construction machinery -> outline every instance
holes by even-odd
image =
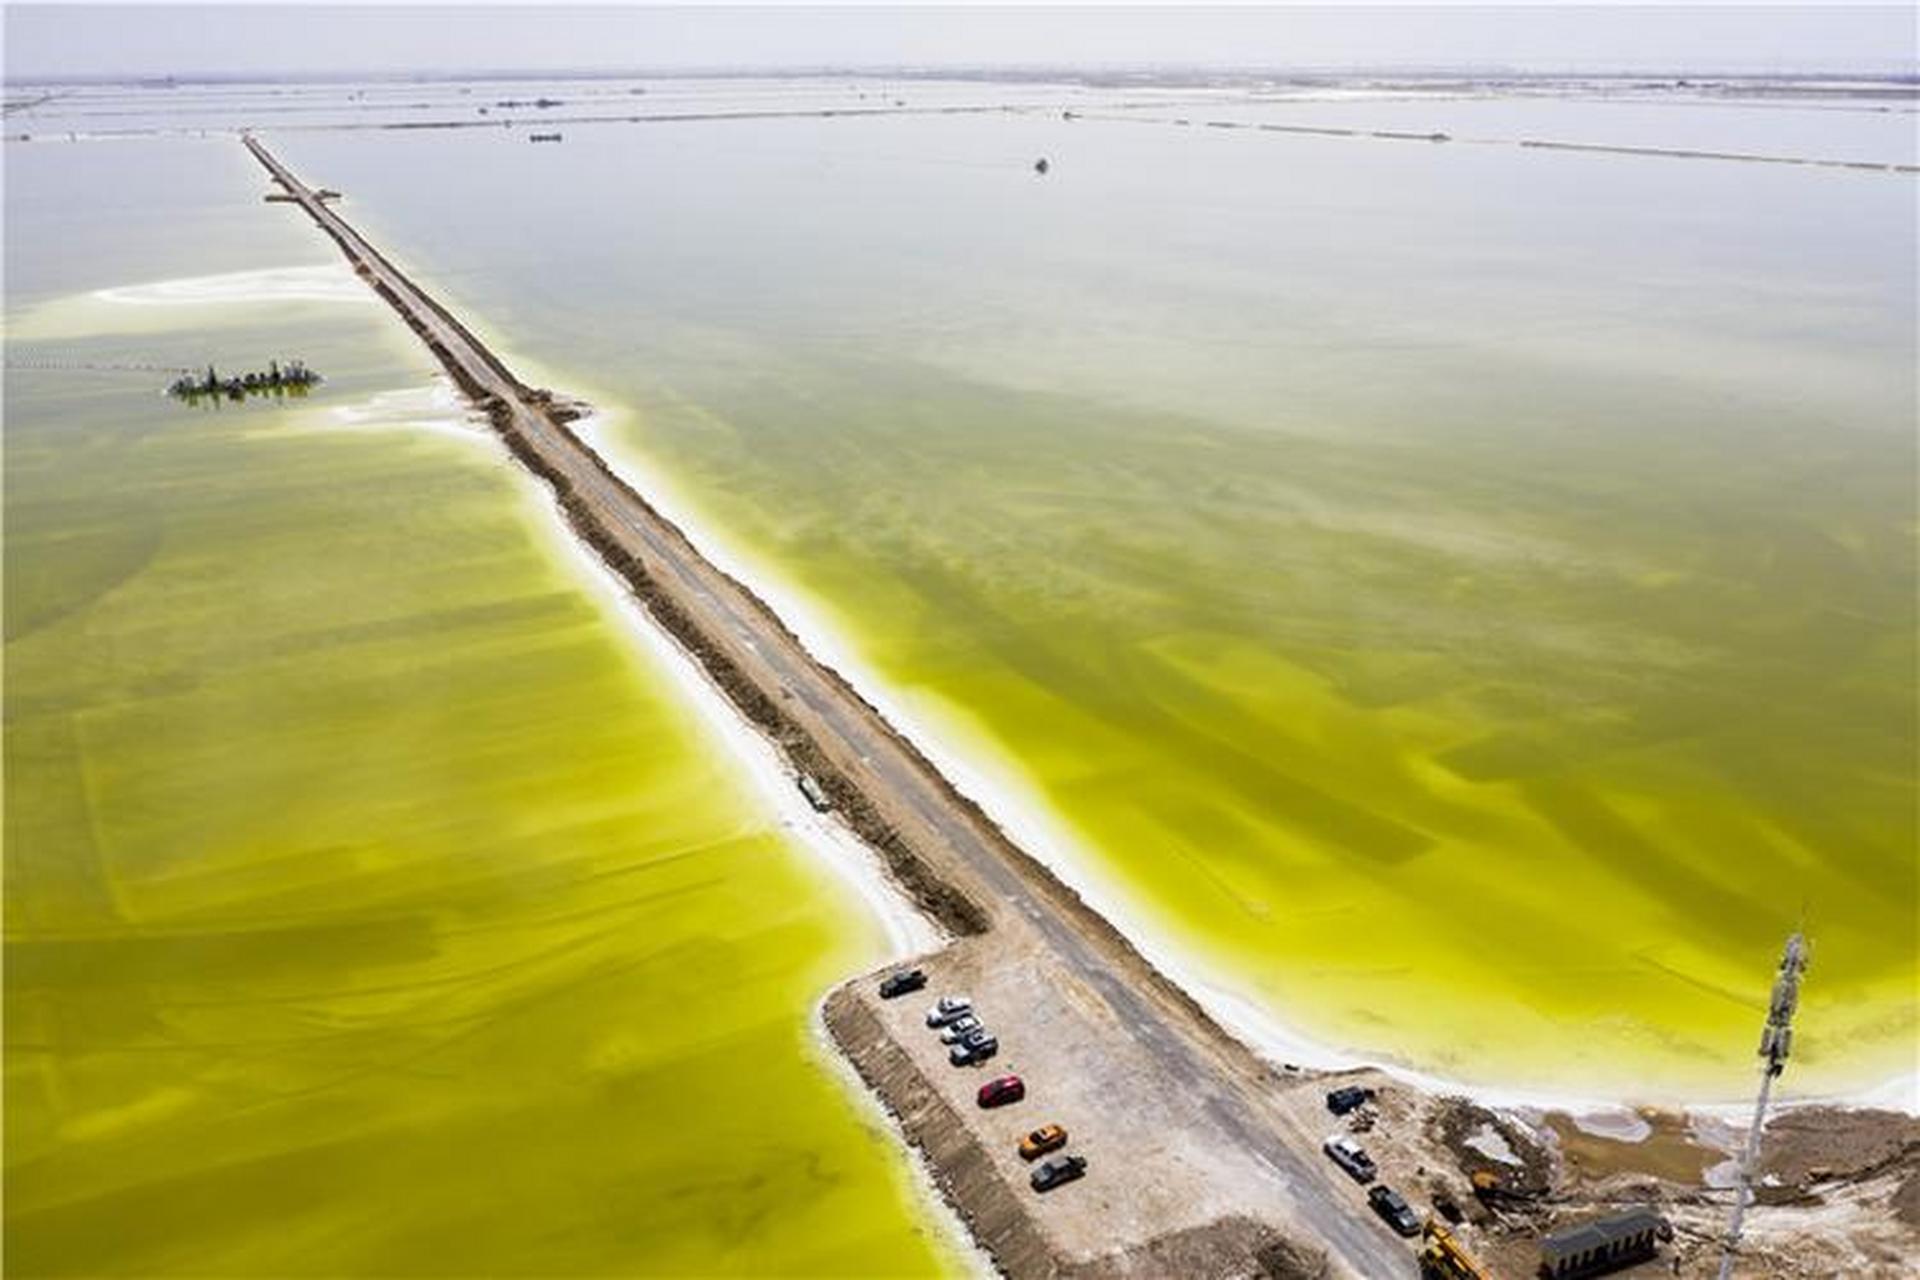
[[[1525,1205],[1540,1200],[1543,1189],[1520,1185],[1496,1172],[1483,1169],[1471,1174],[1470,1183],[1475,1196],[1489,1208],[1497,1208],[1502,1205]]]
[[[1445,1224],[1434,1218],[1428,1218],[1423,1229],[1424,1245],[1419,1256],[1422,1280],[1491,1280],[1490,1275],[1476,1263]]]

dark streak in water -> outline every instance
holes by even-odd
[[[1441,132],[1393,131],[1226,121],[1205,121],[1206,127],[1220,129],[1245,129],[1281,133],[1435,143],[1455,141],[1479,145],[1672,158],[1729,161],[1898,173],[1920,173],[1920,165],[1807,157],[1535,139],[1455,138]],[[1076,113],[1075,118],[1113,122],[1183,126],[1191,122],[1185,119]]]

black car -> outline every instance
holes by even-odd
[[[1373,1090],[1359,1086],[1347,1086],[1330,1091],[1326,1096],[1326,1104],[1329,1111],[1336,1115],[1344,1115],[1371,1101],[1374,1096]]]
[[[1419,1217],[1399,1193],[1383,1185],[1376,1185],[1368,1191],[1368,1201],[1373,1210],[1399,1234],[1408,1237],[1419,1235],[1421,1231],[1421,1223]]]
[[[1048,1160],[1034,1170],[1030,1178],[1031,1183],[1036,1191],[1045,1192],[1064,1183],[1079,1179],[1086,1173],[1087,1161],[1083,1156],[1069,1155]]]
[[[892,999],[924,988],[927,982],[926,974],[921,969],[916,968],[896,972],[883,979],[879,986],[879,994],[882,999]]]
[[[997,1055],[997,1039],[984,1031],[977,1031],[950,1047],[949,1060],[953,1066],[971,1066]]]

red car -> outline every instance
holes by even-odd
[[[1025,1095],[1024,1082],[1016,1075],[1007,1075],[995,1079],[981,1086],[977,1094],[978,1105],[983,1108],[992,1108],[1020,1101]]]

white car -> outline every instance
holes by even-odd
[[[950,1044],[958,1043],[974,1032],[982,1029],[982,1024],[976,1016],[969,1014],[955,1019],[941,1031],[940,1038],[943,1043]]]
[[[926,1025],[931,1028],[941,1028],[962,1017],[971,1013],[972,1007],[969,997],[963,995],[941,997],[929,1011],[926,1017]]]
[[[1356,1141],[1346,1135],[1336,1134],[1328,1138],[1323,1144],[1323,1149],[1327,1155],[1356,1181],[1363,1184],[1370,1182],[1375,1178],[1377,1170],[1372,1159]]]

